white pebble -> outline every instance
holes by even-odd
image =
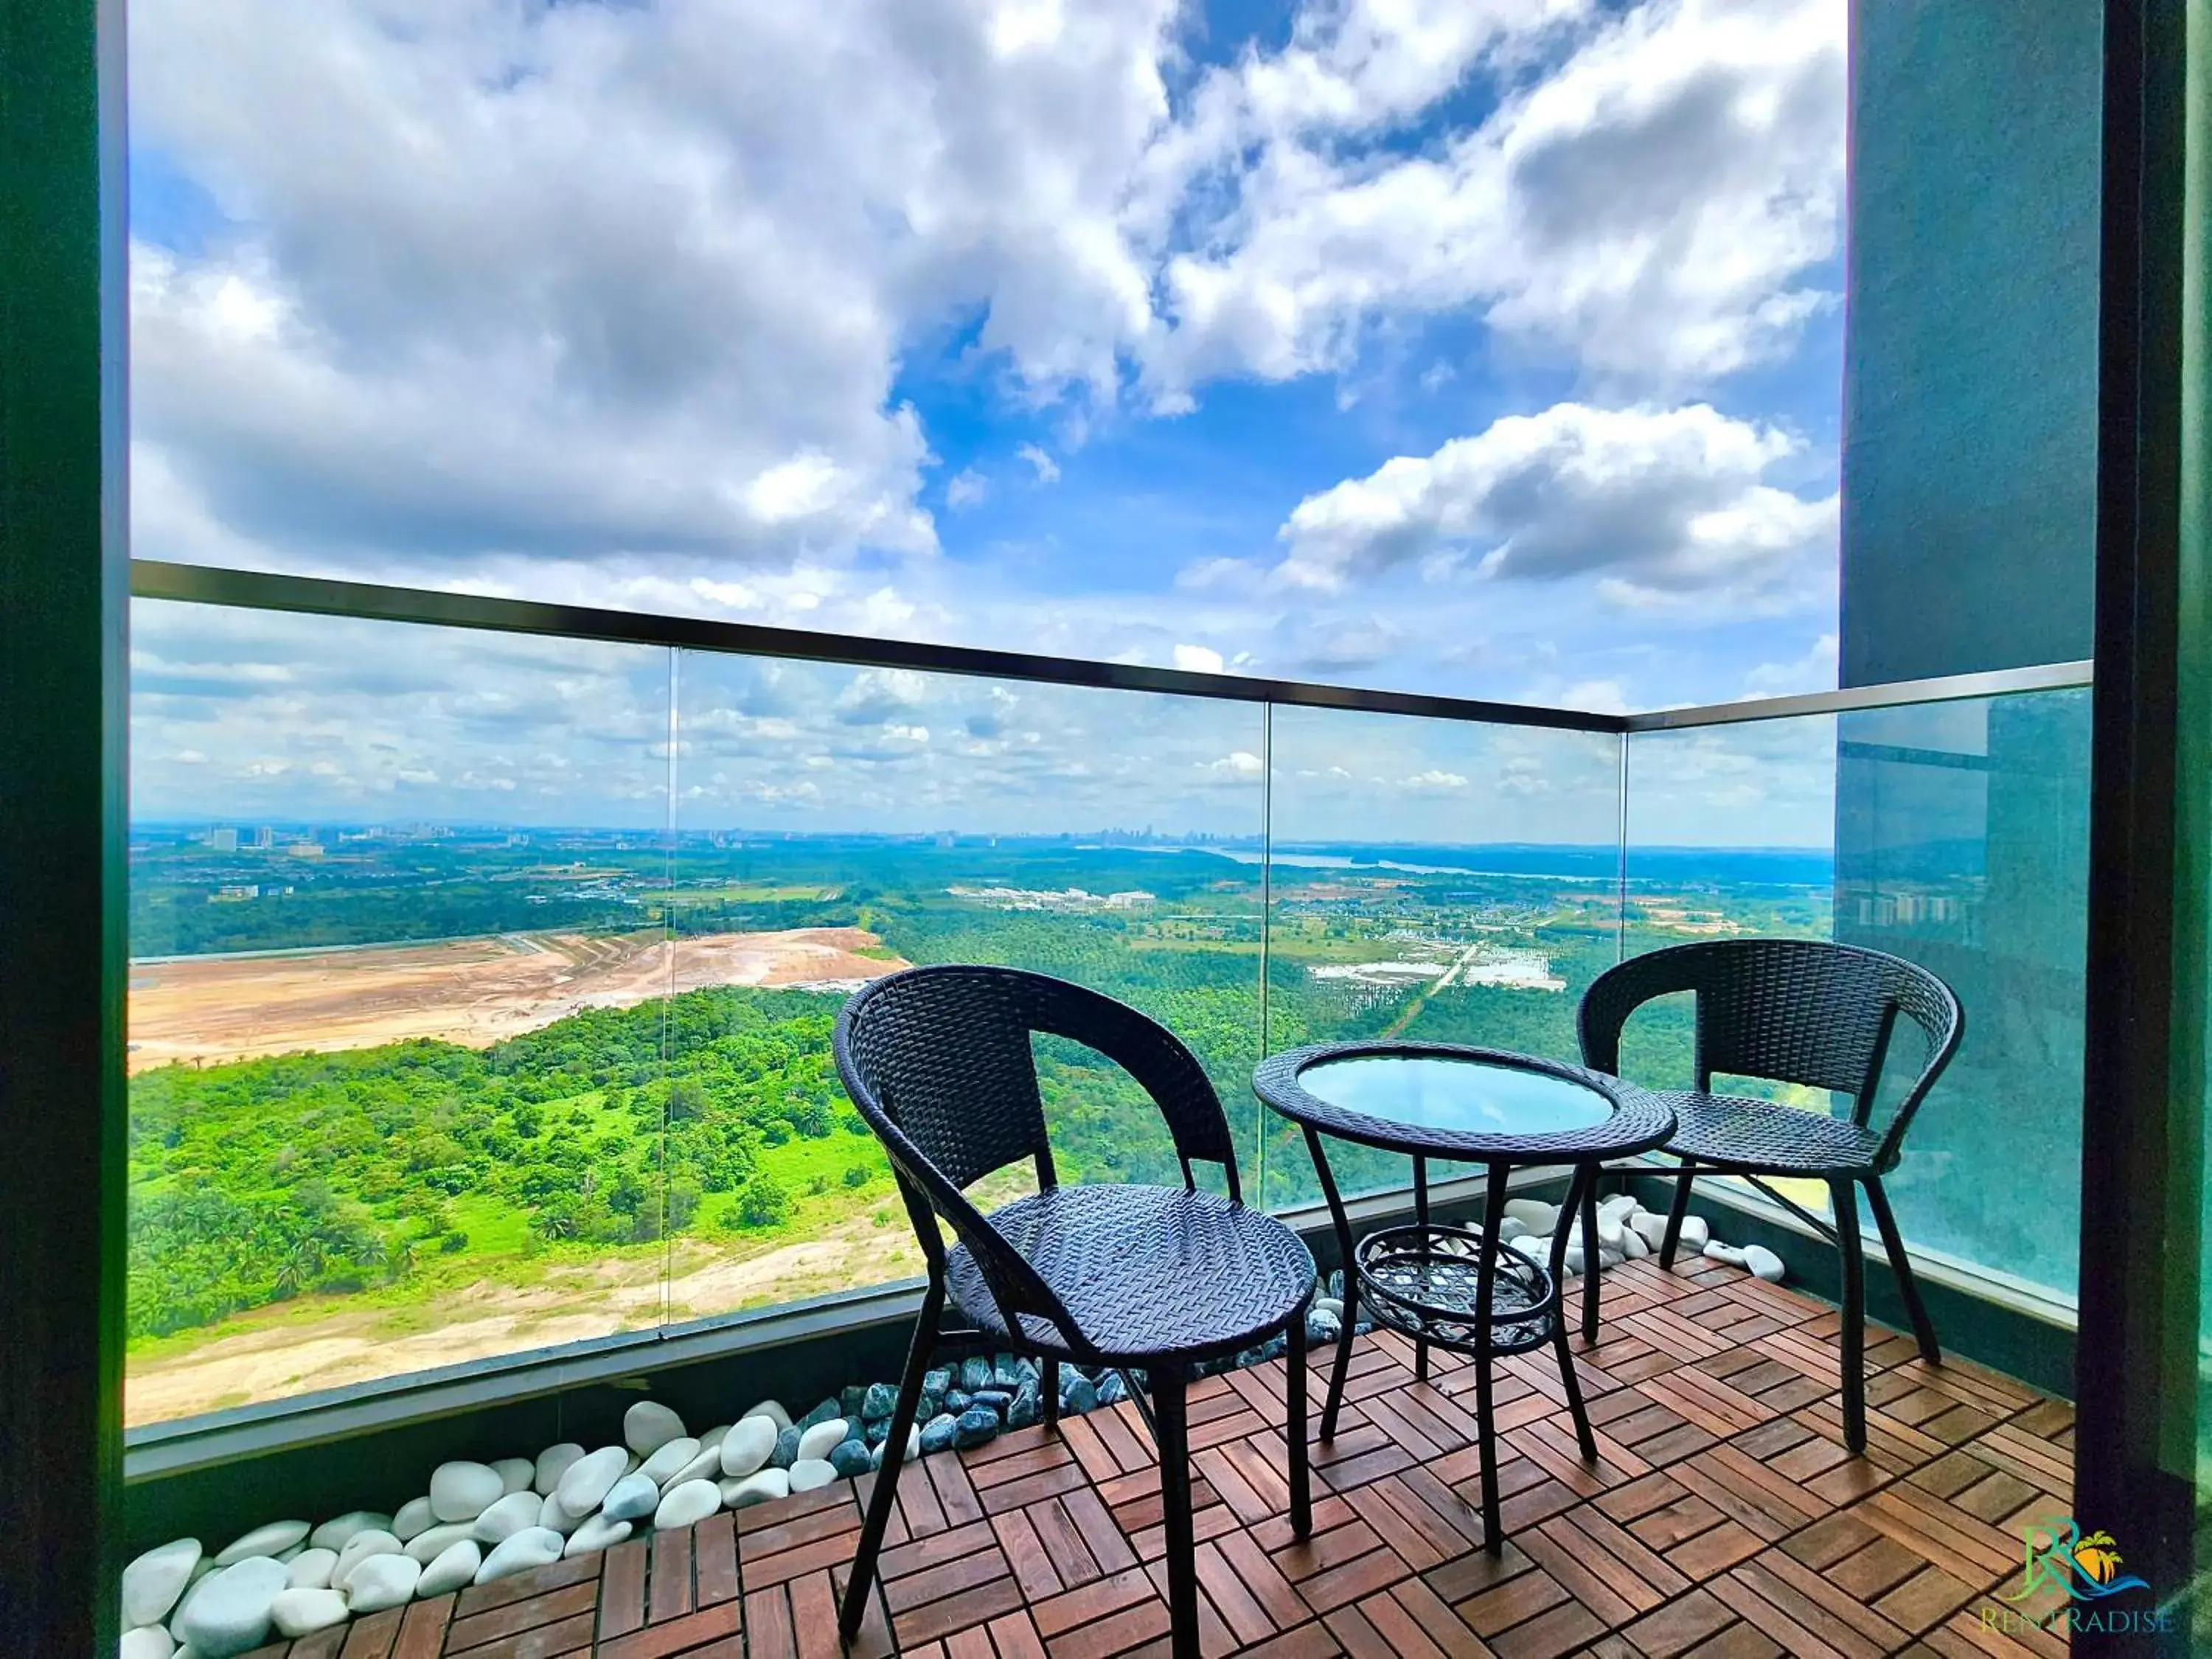
[[[1700,1250],[1711,1239],[1710,1224],[1705,1218],[1692,1214],[1686,1216],[1680,1236],[1680,1243],[1682,1247],[1693,1250]]]
[[[176,1540],[138,1556],[124,1568],[120,1583],[122,1620],[126,1626],[152,1625],[163,1619],[176,1604],[202,1559],[202,1547],[198,1539]]]
[[[437,1522],[428,1496],[410,1499],[397,1511],[388,1529],[404,1542],[410,1541]]]
[[[419,1534],[405,1546],[405,1553],[418,1563],[428,1564],[457,1541],[471,1539],[473,1535],[473,1522],[454,1522],[434,1527]]]
[[[534,1479],[534,1461],[527,1458],[510,1457],[493,1461],[489,1466],[501,1477],[505,1494],[529,1488]]]
[[[1621,1248],[1624,1257],[1628,1260],[1642,1259],[1652,1254],[1654,1247],[1644,1238],[1639,1231],[1632,1227],[1624,1231],[1621,1238]]]
[[[339,1551],[331,1571],[331,1587],[342,1590],[348,1589],[351,1575],[364,1560],[385,1555],[404,1553],[406,1548],[397,1537],[387,1531],[372,1529],[357,1534]]]
[[[768,1468],[744,1477],[724,1480],[720,1484],[720,1495],[724,1504],[732,1510],[789,1496],[791,1488],[787,1471],[779,1468]]]
[[[328,1589],[337,1557],[335,1552],[325,1549],[308,1549],[288,1564],[288,1589]]]
[[[566,1541],[558,1532],[545,1528],[533,1528],[513,1535],[498,1545],[483,1562],[473,1581],[479,1585],[559,1560]]]
[[[629,1521],[611,1522],[603,1515],[597,1515],[584,1522],[568,1540],[563,1551],[564,1558],[571,1558],[603,1550],[628,1539],[635,1529]]]
[[[574,1532],[586,1517],[572,1516],[560,1504],[556,1495],[543,1498],[537,1525],[565,1534]]]
[[[831,1419],[809,1428],[801,1434],[798,1443],[797,1458],[801,1461],[825,1461],[830,1450],[850,1437],[850,1426],[845,1419]]]
[[[668,1443],[685,1436],[686,1431],[680,1416],[673,1410],[656,1401],[647,1400],[634,1403],[624,1414],[623,1436],[625,1444],[641,1457],[647,1457]]]
[[[818,1489],[832,1484],[838,1477],[834,1466],[823,1460],[802,1459],[794,1462],[788,1472],[790,1490],[794,1493]]]
[[[173,1639],[165,1627],[157,1624],[128,1630],[121,1638],[118,1659],[171,1659],[175,1651]]]
[[[449,1523],[473,1520],[505,1494],[505,1485],[499,1473],[484,1464],[465,1461],[456,1461],[441,1464],[432,1475],[428,1493],[434,1514],[440,1522]]]
[[[414,1592],[418,1599],[454,1591],[472,1583],[482,1560],[481,1548],[473,1539],[461,1539],[441,1552],[423,1569]]]
[[[534,1466],[533,1489],[542,1496],[551,1496],[566,1471],[586,1455],[586,1448],[575,1443],[561,1443],[548,1448],[538,1455]]]
[[[771,1419],[757,1416],[739,1419],[720,1446],[720,1464],[723,1475],[738,1479],[759,1470],[771,1456],[780,1431]]]
[[[214,1557],[217,1567],[227,1567],[252,1557],[275,1557],[299,1544],[310,1532],[310,1523],[304,1521],[279,1521],[256,1528],[226,1547]]]
[[[698,1458],[701,1443],[695,1438],[686,1436],[672,1440],[655,1450],[640,1467],[638,1473],[659,1486],[670,1483],[675,1474]]]
[[[472,1522],[472,1536],[480,1545],[495,1546],[516,1533],[537,1526],[544,1501],[533,1492],[525,1490],[507,1494],[490,1505]]]
[[[1559,1212],[1558,1206],[1540,1200],[1516,1198],[1508,1200],[1504,1206],[1504,1213],[1508,1218],[1518,1219],[1533,1232],[1549,1233],[1555,1225]]]
[[[1785,1265],[1778,1255],[1762,1246],[1753,1244],[1743,1248],[1743,1265],[1755,1276],[1766,1282],[1781,1283],[1785,1276]]]
[[[339,1551],[356,1534],[368,1530],[391,1530],[393,1517],[385,1513],[358,1510],[342,1515],[314,1528],[308,1540],[313,1547]]]
[[[1711,1240],[1703,1248],[1700,1253],[1704,1257],[1733,1266],[1742,1267],[1745,1263],[1744,1251],[1717,1240]]]
[[[350,1616],[347,1597],[326,1588],[289,1588],[276,1594],[271,1604],[271,1621],[279,1635],[295,1638],[343,1622]]]
[[[663,1490],[694,1479],[714,1479],[720,1474],[720,1442],[709,1444],[702,1440],[694,1455],[663,1481]]]
[[[793,1425],[793,1421],[787,1411],[780,1402],[771,1399],[762,1401],[750,1408],[742,1416],[764,1416],[776,1424],[779,1432]]]
[[[580,1519],[596,1510],[614,1483],[627,1471],[628,1454],[620,1447],[605,1447],[592,1453],[573,1464],[562,1477],[554,1494],[563,1510]]]
[[[716,1483],[701,1479],[672,1488],[660,1501],[653,1518],[657,1531],[684,1528],[708,1517],[721,1507],[721,1494]]]
[[[360,1563],[345,1581],[345,1594],[354,1615],[402,1606],[413,1597],[422,1571],[422,1564],[409,1556],[379,1554]]]
[[[653,1515],[662,1498],[658,1485],[641,1470],[620,1479],[605,1498],[600,1513],[609,1522],[638,1522]]]

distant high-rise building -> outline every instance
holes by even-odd
[[[207,844],[213,850],[220,852],[234,852],[239,847],[239,833],[235,828],[225,826],[210,830],[207,838]]]
[[[255,830],[252,845],[257,849],[265,850],[272,848],[275,843],[275,832],[272,826],[262,825]]]

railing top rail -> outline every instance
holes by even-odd
[[[368,619],[976,677],[1085,688],[1133,690],[1259,704],[1312,707],[1619,735],[2088,686],[2093,665],[2086,660],[1624,715],[1547,707],[863,636],[149,560],[133,560],[131,587],[135,597],[245,609]]]
[[[1633,733],[1882,708],[2091,686],[2094,678],[2092,661],[2083,659],[1776,697],[1645,712],[1626,716],[1625,729]]]
[[[247,609],[346,617],[874,667],[894,668],[1087,688],[1134,690],[1244,702],[1316,707],[1617,734],[1626,729],[1620,715],[1521,704],[862,636],[153,561],[132,561],[133,596]]]

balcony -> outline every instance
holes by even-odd
[[[1603,1455],[1582,1466],[1543,1353],[1508,1361],[1499,1413],[1506,1552],[1482,1553],[1467,1372],[1450,1358],[1417,1384],[1400,1336],[1359,1333],[1346,1422],[1314,1452],[1322,1505],[1310,1546],[1286,1533],[1278,1358],[1206,1380],[1192,1409],[1208,1651],[1634,1653],[1987,1650],[2027,1522],[2066,1507],[2077,1224],[2058,1185],[2030,1212],[1991,1171],[2078,1163],[2088,718],[2085,665],[1626,718],[957,651],[142,564],[137,569],[131,1089],[134,1196],[129,1548],[234,1535],[276,1516],[397,1511],[447,1458],[529,1457],[553,1441],[608,1443],[641,1389],[703,1424],[763,1395],[801,1401],[894,1376],[920,1265],[874,1141],[838,1117],[826,1033],[846,990],[907,960],[995,961],[1069,976],[1146,1007],[1193,1042],[1232,1116],[1247,1188],[1338,1264],[1304,1146],[1250,1094],[1257,1060],[1300,1042],[1391,1034],[1577,1059],[1574,1006],[1594,975],[1630,954],[1696,938],[1774,933],[1870,944],[1933,966],[1966,1004],[1968,1042],[1917,1122],[1891,1188],[1950,1359],[1930,1369],[1900,1340],[1870,1338],[1869,1453],[1841,1445],[1832,1249],[1781,1203],[1732,1180],[1698,1188],[1715,1237],[1775,1251],[1786,1286],[1697,1255],[1607,1268],[1601,1343],[1577,1357]],[[1159,1498],[1146,1428],[1126,1403],[924,1457],[902,1497],[874,1643],[912,1653],[1121,1653],[1161,1637]],[[868,1475],[302,1637],[296,1654],[815,1652]],[[321,726],[206,688],[279,683],[295,712],[324,663],[388,665],[346,708],[392,776],[479,764],[460,718],[489,659],[507,700],[585,682],[562,716],[567,752],[597,757],[591,781],[500,823],[415,824],[282,811],[276,792],[313,768]],[[1039,1051],[1063,1179],[1159,1180],[1174,1163],[1152,1113],[1075,1048]],[[958,822],[904,792],[983,800],[1008,748],[975,712],[1019,707],[1029,732],[1022,823]],[[273,793],[216,817],[174,810],[199,762],[242,741],[265,759]],[[1688,1082],[1689,1012],[1669,999],[1631,1022],[1623,1073],[1660,1087]],[[1363,1229],[1410,1212],[1406,1161],[1349,1149],[1337,1169]],[[809,829],[810,709],[836,744],[844,828]],[[1113,830],[1101,802],[1154,802],[1150,828]],[[1444,1214],[1469,1212],[1483,1183],[1462,1176],[1436,1189]],[[196,1243],[194,1206],[228,1206],[224,1243]],[[919,757],[924,724],[974,738]],[[586,802],[629,801],[625,823],[592,822]]]
[[[1280,1359],[1206,1380],[1190,1402],[1201,1626],[1207,1655],[1570,1655],[2042,1654],[2064,1644],[2026,1622],[2052,1612],[2057,1592],[2022,1586],[2020,1528],[2069,1509],[2071,1411],[1970,1362],[1924,1366],[1904,1337],[1875,1335],[1869,1345],[1870,1447],[1855,1458],[1840,1443],[1832,1315],[1814,1299],[1705,1262],[1663,1273],[1647,1260],[1605,1279],[1603,1340],[1578,1364],[1601,1451],[1595,1467],[1581,1462],[1549,1368],[1523,1358],[1506,1362],[1498,1405],[1508,1541],[1496,1559],[1482,1550],[1468,1367],[1444,1356],[1416,1383],[1410,1345],[1389,1332],[1357,1339],[1346,1415],[1334,1442],[1316,1446],[1315,1534],[1297,1542],[1287,1521]],[[1144,1423],[1128,1402],[1046,1429],[1013,1430],[982,1449],[927,1456],[902,1480],[878,1598],[854,1655],[1108,1656],[1159,1650],[1167,1630],[1158,1479]],[[836,1610],[872,1477],[361,1619],[350,1628],[266,1649],[254,1659],[577,1654],[836,1656]]]

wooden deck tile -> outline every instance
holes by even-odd
[[[1501,1361],[1493,1395],[1504,1545],[1485,1553],[1474,1370],[1459,1357],[1433,1353],[1429,1382],[1414,1382],[1413,1345],[1387,1331],[1357,1342],[1338,1434],[1311,1445],[1314,1531],[1298,1540],[1290,1526],[1282,1363],[1206,1379],[1190,1390],[1194,1527],[1202,1650],[1208,1659],[2057,1659],[2063,1644],[2047,1632],[1983,1618],[2021,1572],[2021,1527],[2067,1509],[2075,1434],[2071,1409],[1978,1366],[1926,1364],[1903,1335],[1869,1330],[1867,1455],[1843,1445],[1833,1310],[1693,1257],[1663,1273],[1647,1257],[1605,1275],[1603,1340],[1571,1348],[1600,1453],[1583,1462],[1548,1351]],[[854,1659],[1165,1659],[1167,1583],[1156,1450],[1133,1402],[906,1467]],[[837,1659],[837,1608],[875,1475],[411,1606],[267,1651],[264,1659]],[[1321,1351],[1310,1381],[1314,1431],[1334,1352]]]

